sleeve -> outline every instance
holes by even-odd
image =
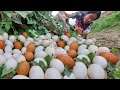
[[[74,18],[78,19],[81,15],[82,14],[79,10],[79,12],[74,13],[74,15],[73,19],[76,19]]]
[[[90,32],[91,30],[91,25],[89,25],[86,29],[85,31]]]
[[[79,17],[86,13],[88,11],[79,11],[75,13],[74,14],[74,18],[79,19]]]

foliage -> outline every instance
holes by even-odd
[[[30,36],[32,36],[44,34],[51,31],[51,32],[53,31],[55,33],[60,33],[62,29],[63,28],[59,26],[62,24],[56,22],[55,18],[52,16],[51,11],[3,11],[4,17],[1,21],[0,26],[1,29],[0,30],[1,33],[0,34],[3,34],[5,32],[9,32],[9,34],[13,34],[13,32],[18,35],[20,33],[24,31],[28,32]],[[24,26],[25,25],[29,26],[24,29],[19,26]]]
[[[114,78],[116,79],[120,79],[120,69],[116,69],[113,73]]]
[[[70,76],[72,72],[72,70],[67,66],[65,66],[64,73],[63,71],[64,75],[65,75],[69,77],[70,77]]]
[[[117,48],[112,48],[111,51],[112,53],[117,54],[120,50]]]
[[[75,62],[83,62],[87,67],[91,64],[84,56],[82,59],[78,58],[73,58],[77,61]]]
[[[110,79],[114,79],[113,74],[113,73],[115,69],[115,65],[114,65],[109,62],[108,63],[108,64],[106,68],[105,69],[107,73],[107,78]]]
[[[13,68],[7,69],[5,65],[4,64],[0,66],[0,79],[12,79],[16,73],[18,68],[18,65],[15,70]]]

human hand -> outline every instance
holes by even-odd
[[[75,30],[83,30],[81,27],[75,26]]]
[[[78,35],[79,34],[82,34],[82,30],[77,30]]]
[[[82,34],[83,29],[82,28],[77,26],[76,28],[75,26],[75,30],[76,30],[78,34]]]
[[[85,31],[84,30],[83,35],[87,36],[89,34],[87,33],[89,32]]]

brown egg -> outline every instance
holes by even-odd
[[[34,56],[32,52],[26,52],[25,55],[26,60],[29,62],[34,60]]]
[[[27,76],[29,74],[30,66],[28,62],[26,61],[21,61],[18,65],[18,69],[17,74],[20,75],[26,75]]]
[[[26,38],[28,38],[28,33],[27,32],[23,32],[22,35]]]
[[[58,60],[62,61],[62,63],[70,68],[74,68],[73,67],[75,64],[75,62],[69,55],[65,54],[61,54],[57,56],[56,59],[60,59]]]
[[[62,49],[65,45],[64,41],[58,41],[57,44],[58,47],[62,47]]]
[[[35,44],[34,43],[30,43],[30,45],[29,43],[26,49],[26,52],[32,52],[32,54],[35,50]]]
[[[22,47],[22,46],[21,42],[17,41],[13,43],[15,44],[14,45],[15,49],[19,49],[19,51]]]
[[[116,64],[118,61],[118,57],[113,54],[114,53],[106,52],[102,52],[98,54],[103,57],[108,61],[114,64]]]
[[[74,41],[74,43],[73,41],[70,45],[70,50],[72,50],[72,49],[77,51],[78,49],[78,43]]]
[[[5,42],[2,40],[0,40],[0,49],[4,49],[5,47]]]
[[[75,58],[77,56],[77,52],[74,50],[69,50],[68,53],[69,56],[73,58]]]

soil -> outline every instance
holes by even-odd
[[[101,32],[93,34],[88,35],[88,38],[95,38],[96,40],[96,45],[100,46],[104,46],[109,48],[110,49],[115,48],[119,49],[119,51],[115,54],[119,57],[119,61],[120,61],[120,31],[118,30],[108,30],[110,31],[102,32]]]

